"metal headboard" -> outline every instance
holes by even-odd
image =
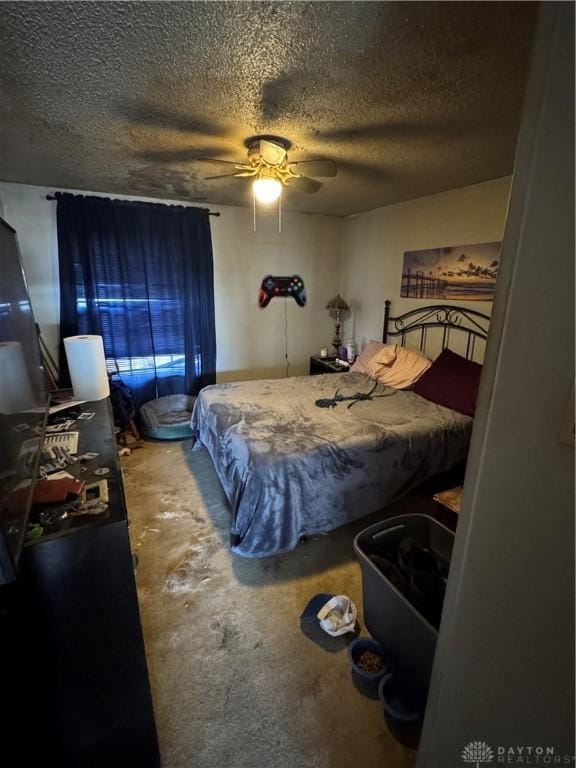
[[[393,318],[390,313],[391,301],[386,299],[385,306],[383,333],[383,343],[390,343],[393,338],[401,337],[400,344],[404,347],[407,335],[420,332],[419,347],[420,351],[425,353],[429,328],[442,328],[441,350],[449,346],[451,332],[467,334],[466,340],[465,355],[466,359],[473,359],[475,344],[478,339],[487,340],[490,317],[477,311],[450,305],[430,305],[411,310]]]

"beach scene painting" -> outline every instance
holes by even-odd
[[[466,301],[493,301],[495,286],[498,275],[501,245],[500,241],[489,243],[447,247],[405,252],[402,272],[401,297],[408,298],[444,299]]]

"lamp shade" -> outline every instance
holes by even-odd
[[[256,198],[260,203],[267,204],[273,203],[275,201],[280,197],[282,190],[282,184],[278,179],[265,177],[267,178],[257,178],[253,183],[253,191]]]
[[[337,293],[337,296],[331,299],[327,304],[325,309],[334,310],[339,310],[343,311],[345,310],[349,310],[349,307],[345,300]]]

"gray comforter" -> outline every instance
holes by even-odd
[[[344,394],[369,391],[373,384],[364,374],[347,373],[234,383],[208,386],[199,393],[191,424],[200,443],[208,450],[233,511],[232,550],[246,557],[266,556],[294,549],[303,535],[321,534],[376,510],[430,477],[466,457],[473,419],[432,403],[414,393],[378,387],[379,398],[354,404],[349,410],[345,401],[330,410],[315,406],[316,399],[333,397],[337,388]]]

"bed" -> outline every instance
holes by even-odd
[[[467,456],[473,418],[432,402],[411,391],[403,391],[377,385],[363,373],[348,373],[241,382],[209,386],[200,391],[192,417],[192,427],[199,445],[207,448],[232,509],[231,549],[244,557],[261,557],[285,552],[295,548],[302,537],[326,532],[378,510],[432,476],[452,467]],[[393,318],[388,300],[385,304],[383,342],[405,344],[409,340],[424,353],[433,333],[440,334],[440,348],[447,348],[455,334],[464,334],[466,357],[472,359],[477,339],[486,340],[489,318],[480,313],[445,305],[427,306]],[[334,408],[316,406],[316,402],[333,398],[338,390],[342,396],[373,392],[369,400],[338,402]]]

